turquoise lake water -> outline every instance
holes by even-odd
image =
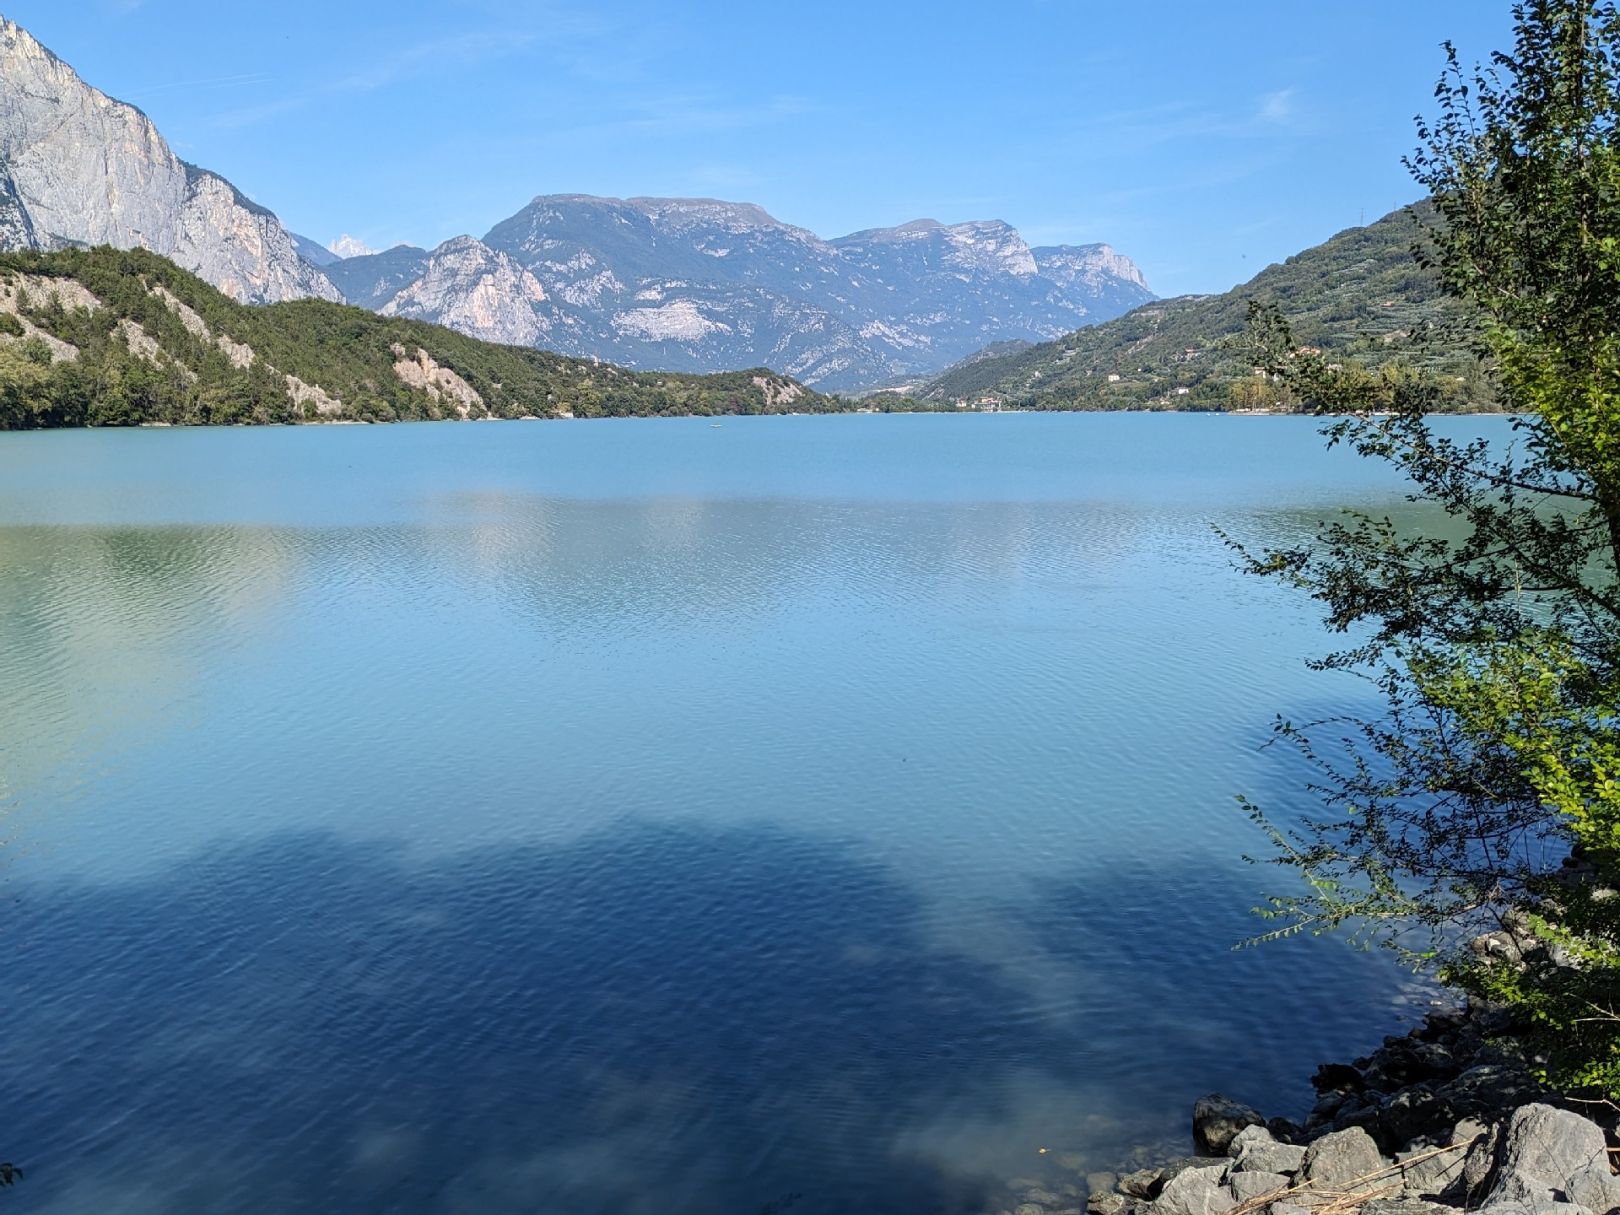
[[[1324,443],[1309,420],[1197,416],[1007,415],[455,424],[244,430],[95,431],[0,435],[0,809],[5,815],[0,1154],[28,1172],[6,1205],[20,1212],[750,1214],[777,1200],[804,1214],[974,1212],[997,1178],[1050,1176],[1060,1153],[1104,1167],[1135,1145],[1182,1137],[1191,1100],[1212,1088],[1300,1117],[1316,1062],[1359,1054],[1418,1012],[1422,997],[1388,962],[1322,939],[1233,951],[1260,926],[1247,910],[1286,877],[1241,859],[1264,845],[1236,806],[1242,792],[1284,816],[1307,807],[1298,761],[1265,743],[1275,713],[1303,719],[1365,704],[1361,685],[1304,669],[1328,644],[1309,602],[1236,573],[1212,525],[1259,544],[1291,542],[1337,507],[1400,508],[1390,475]]]

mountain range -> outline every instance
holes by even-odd
[[[437,321],[482,338],[610,359],[627,366],[699,371],[739,365],[765,364],[823,389],[850,390],[920,379],[997,340],[1046,338],[1120,314],[1153,297],[1136,266],[1105,245],[1032,248],[1006,223],[985,221],[947,225],[929,219],[829,240],[775,219],[756,205],[707,199],[631,198],[541,196],[478,239],[460,236],[430,251],[408,246],[332,262],[324,269],[349,300],[385,313]]]
[[[144,113],[93,88],[16,24],[0,17],[0,249],[43,250],[102,245],[161,253],[244,304],[312,297],[352,302],[389,316],[438,322],[477,338],[648,368],[697,373],[765,365],[826,389],[845,391],[920,381],[994,341],[1047,339],[1120,314],[1154,297],[1135,264],[1105,245],[1032,247],[1000,220],[945,224],[928,219],[828,240],[774,218],[756,205],[705,199],[540,196],[480,237],[460,236],[429,250],[406,245],[374,254],[347,237],[332,251],[291,231],[223,178],[178,159]]]

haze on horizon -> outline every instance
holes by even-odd
[[[1361,3],[1353,13],[1266,0],[1233,11],[1186,2],[1131,6],[1020,0],[1000,6],[829,3],[805,15],[716,0],[671,9],[643,0],[589,4],[478,0],[206,5],[197,0],[12,0],[1,8],[105,92],[145,109],[182,155],[227,176],[292,228],[325,243],[346,232],[377,248],[481,233],[538,194],[701,195],[758,203],[778,218],[828,236],[916,219],[1003,218],[1034,244],[1108,242],[1135,260],[1160,295],[1223,290],[1340,229],[1384,214],[1416,195],[1399,160],[1413,145],[1412,115],[1427,109],[1447,38],[1471,61],[1506,45],[1507,13],[1463,0]]]

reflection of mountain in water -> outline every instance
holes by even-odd
[[[0,733],[15,744],[0,790],[26,788],[49,772],[179,722],[212,670],[247,635],[263,644],[287,644],[370,611],[380,625],[397,616],[442,614],[450,626],[471,607],[561,641],[598,646],[678,628],[748,628],[770,615],[818,602],[860,604],[869,611],[902,611],[975,581],[1063,575],[1124,560],[1139,520],[1129,512],[1082,512],[1036,504],[1000,504],[976,508],[903,507],[882,511],[832,504],[671,499],[593,502],[520,495],[460,495],[434,503],[427,526],[273,529],[240,527],[0,528],[0,636]]]
[[[134,738],[145,737],[179,712],[206,672],[216,646],[229,644],[237,630],[263,628],[282,594],[294,559],[277,533],[218,529],[0,528],[0,684],[0,733],[8,757],[0,772],[0,808],[61,764],[100,763]],[[69,784],[83,779],[83,772],[57,772]]]

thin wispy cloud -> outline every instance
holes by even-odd
[[[485,31],[450,38],[425,41],[395,53],[364,70],[256,105],[232,110],[216,116],[213,126],[228,129],[240,128],[300,109],[326,98],[367,94],[449,67],[470,67],[494,58],[519,53],[536,39],[534,34],[526,31]]]
[[[1263,123],[1278,124],[1288,121],[1294,114],[1294,100],[1296,89],[1286,88],[1265,95],[1262,99],[1257,115],[1258,120]]]
[[[1137,149],[1182,141],[1268,137],[1293,124],[1298,116],[1297,89],[1290,87],[1264,93],[1247,108],[1215,108],[1186,101],[1101,114],[1068,125],[1064,136],[1069,143],[1088,145],[1109,142],[1126,144]]]
[[[125,99],[134,100],[159,94],[183,90],[190,91],[201,91],[258,85],[271,82],[273,78],[268,72],[249,73],[176,81],[170,81],[125,91],[123,95]]]

